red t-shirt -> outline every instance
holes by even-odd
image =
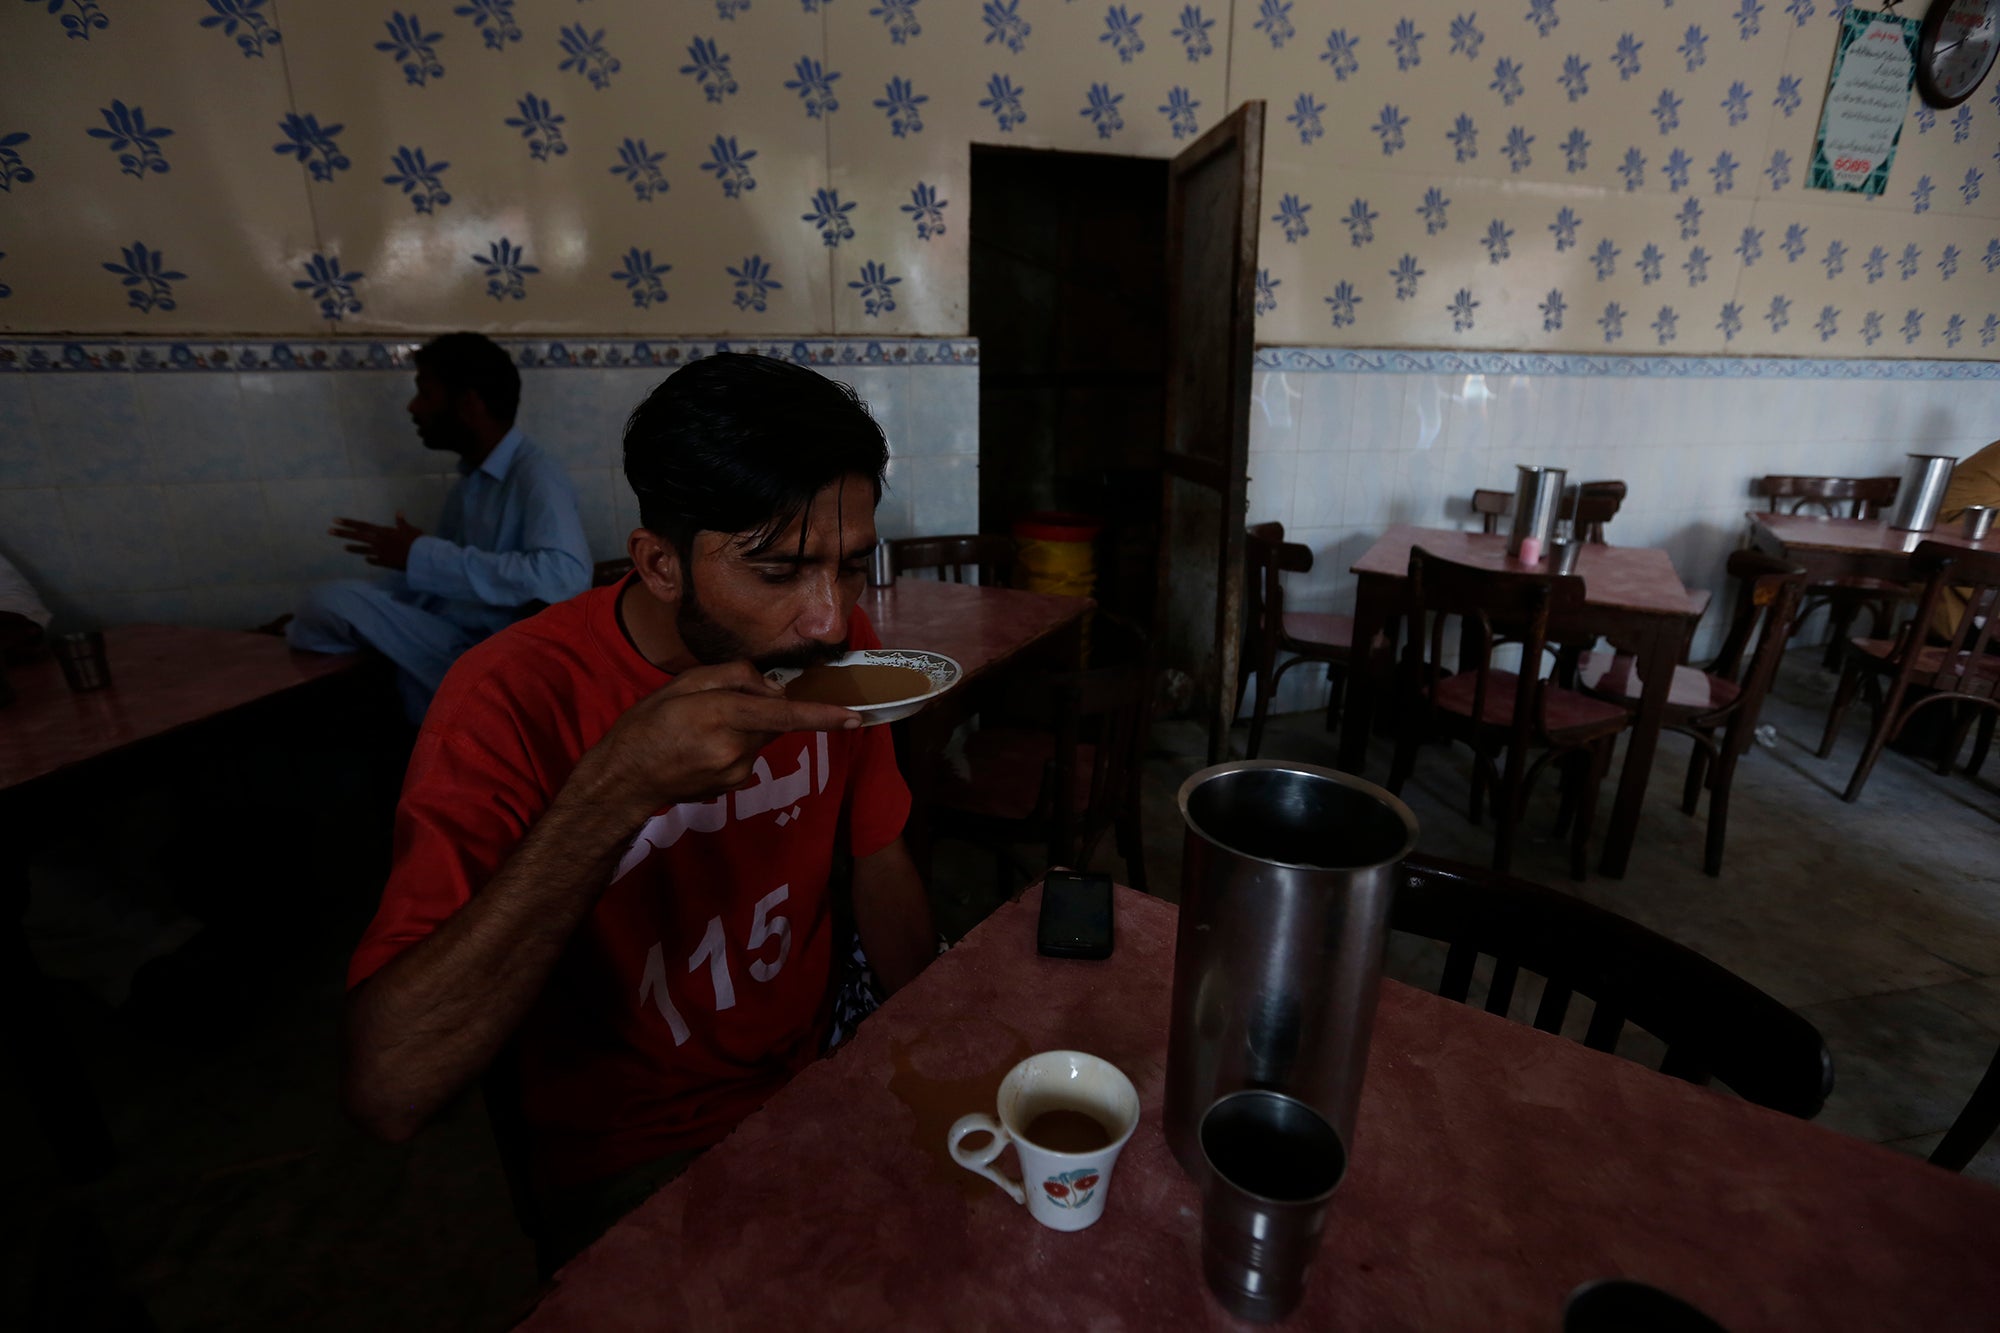
[[[900,837],[910,803],[885,726],[855,731],[786,734],[761,751],[752,785],[708,802],[667,807],[638,829],[600,899],[573,937],[518,1032],[517,1047],[535,1183],[544,1190],[586,1183],[663,1154],[713,1145],[814,1057],[824,1034],[834,944],[827,884],[844,796],[849,798],[849,847],[859,859]],[[453,914],[494,875],[565,782],[578,758],[631,706],[673,679],[640,656],[616,620],[617,587],[593,590],[506,629],[469,651],[446,676],[416,744],[397,811],[393,867],[379,909],[350,962],[348,985],[358,985]],[[849,624],[853,647],[880,646],[872,627],[857,607]]]

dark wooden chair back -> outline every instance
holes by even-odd
[[[980,534],[957,535],[899,539],[891,542],[891,561],[893,570],[899,577],[907,572],[934,571],[939,580],[963,584],[967,570],[976,570],[980,585],[1010,587],[1016,558],[1016,548],[1012,539],[1004,536]]]
[[[994,734],[1041,733],[1046,739],[1037,748],[1045,756],[1034,811],[1023,821],[995,821],[989,817],[955,818],[939,811],[940,828],[950,836],[970,836],[985,842],[997,837],[1012,842],[1046,840],[1050,865],[1080,866],[1088,861],[1104,831],[1114,829],[1134,887],[1144,886],[1143,844],[1140,833],[1139,766],[1154,693],[1154,660],[1149,638],[1135,625],[1116,614],[1099,611],[1093,629],[1093,658],[1099,665],[1079,670],[1024,673],[996,689],[984,714],[1004,719]]]
[[[1471,510],[1482,518],[1482,531],[1487,534],[1497,533],[1500,518],[1512,515],[1514,498],[1511,492],[1487,489],[1475,489],[1471,501]]]
[[[1275,655],[1282,632],[1284,601],[1282,574],[1305,573],[1313,569],[1314,555],[1310,546],[1285,541],[1283,524],[1269,521],[1246,528],[1245,560],[1248,583],[1246,594],[1246,629],[1261,658],[1264,649]]]
[[[1768,513],[1797,513],[1809,509],[1829,517],[1872,518],[1895,502],[1900,484],[1899,477],[1851,478],[1847,477],[1767,475],[1754,482],[1754,493],[1768,500]]]
[[[1613,1053],[1628,1022],[1664,1043],[1667,1052],[1659,1072],[1701,1085],[1716,1080],[1748,1101],[1801,1118],[1816,1116],[1833,1086],[1832,1058],[1814,1025],[1758,988],[1707,958],[1610,911],[1542,886],[1447,861],[1414,856],[1405,861],[1390,926],[1449,946],[1439,995],[1467,1003],[1480,955],[1496,960],[1483,1007],[1505,1016],[1523,970],[1546,981],[1532,1022],[1540,1031],[1560,1033],[1572,1002],[1580,996],[1594,1002],[1583,1043],[1593,1049]]]
[[[1566,495],[1562,512],[1572,517],[1578,537],[1588,544],[1605,545],[1604,527],[1618,512],[1627,494],[1627,484],[1618,479],[1580,483]]]
[[[1509,727],[1506,790],[1516,790],[1529,745],[1541,728],[1541,667],[1552,613],[1573,613],[1583,603],[1584,583],[1580,577],[1490,570],[1454,562],[1415,546],[1409,556],[1407,587],[1411,630],[1406,643],[1403,683],[1427,729],[1436,725],[1428,684],[1445,673],[1444,650],[1448,623],[1455,618],[1459,625],[1457,670],[1477,672],[1470,717],[1483,718],[1491,681],[1493,649],[1502,641],[1521,645],[1523,686],[1515,691],[1515,710]]]
[[[1918,546],[1910,561],[1912,576],[1924,583],[1915,614],[1900,630],[1892,660],[1898,663],[1900,684],[1921,687],[1941,695],[1959,695],[1992,701],[2000,698],[2000,659],[1994,659],[1996,620],[2000,620],[2000,552],[1978,551],[1928,540]],[[1924,651],[1933,627],[1945,619],[1938,613],[1950,592],[1962,599],[1964,610],[1942,652]]]
[[[1736,596],[1731,625],[1719,652],[1707,672],[1736,682],[1740,692],[1730,706],[1721,750],[1730,755],[1742,755],[1752,742],[1761,706],[1776,676],[1807,582],[1806,570],[1783,559],[1754,549],[1733,551],[1727,563],[1727,572],[1736,582]]]
[[[614,585],[620,582],[633,571],[634,565],[630,558],[620,558],[595,562],[593,569],[592,587],[600,588]]]

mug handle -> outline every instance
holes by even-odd
[[[1008,1131],[990,1116],[974,1113],[962,1117],[954,1123],[948,1134],[948,1149],[954,1161],[963,1167],[989,1179],[999,1186],[1018,1204],[1026,1204],[1025,1190],[1021,1184],[1004,1176],[992,1166],[1011,1140]],[[990,1143],[979,1149],[966,1149],[961,1146],[962,1138],[981,1132],[990,1134]]]

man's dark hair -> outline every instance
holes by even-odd
[[[884,433],[851,388],[806,368],[763,356],[721,353],[689,363],[656,387],[630,416],[624,433],[624,470],[639,502],[641,523],[689,556],[695,534],[703,530],[748,535],[753,553],[763,551],[829,485],[848,475],[868,476],[879,501],[889,455]]]
[[[472,391],[484,404],[490,416],[499,424],[510,425],[516,417],[520,396],[520,375],[506,351],[486,336],[470,332],[457,332],[442,335],[421,346],[412,356],[415,367],[439,380],[454,396],[461,391]]]

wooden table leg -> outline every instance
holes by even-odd
[[[1372,731],[1378,698],[1388,696],[1394,667],[1392,649],[1385,632],[1389,619],[1397,610],[1400,581],[1364,574],[1359,579],[1355,617],[1353,660],[1347,675],[1345,702],[1340,732],[1337,763],[1341,770],[1361,777],[1366,770],[1368,744]]]
[[[115,1152],[98,1103],[69,1039],[66,1022],[28,943],[24,923],[29,897],[29,871],[25,860],[11,860],[20,849],[9,849],[9,863],[0,866],[0,1003],[4,1003],[4,1040],[11,1081],[25,1094],[66,1176],[79,1181],[97,1178],[110,1164]]]
[[[1622,877],[1628,867],[1678,658],[1684,623],[1667,617],[1648,617],[1644,629],[1634,632],[1637,666],[1643,685],[1640,706],[1631,730],[1617,795],[1599,867],[1601,873],[1614,878]]]

